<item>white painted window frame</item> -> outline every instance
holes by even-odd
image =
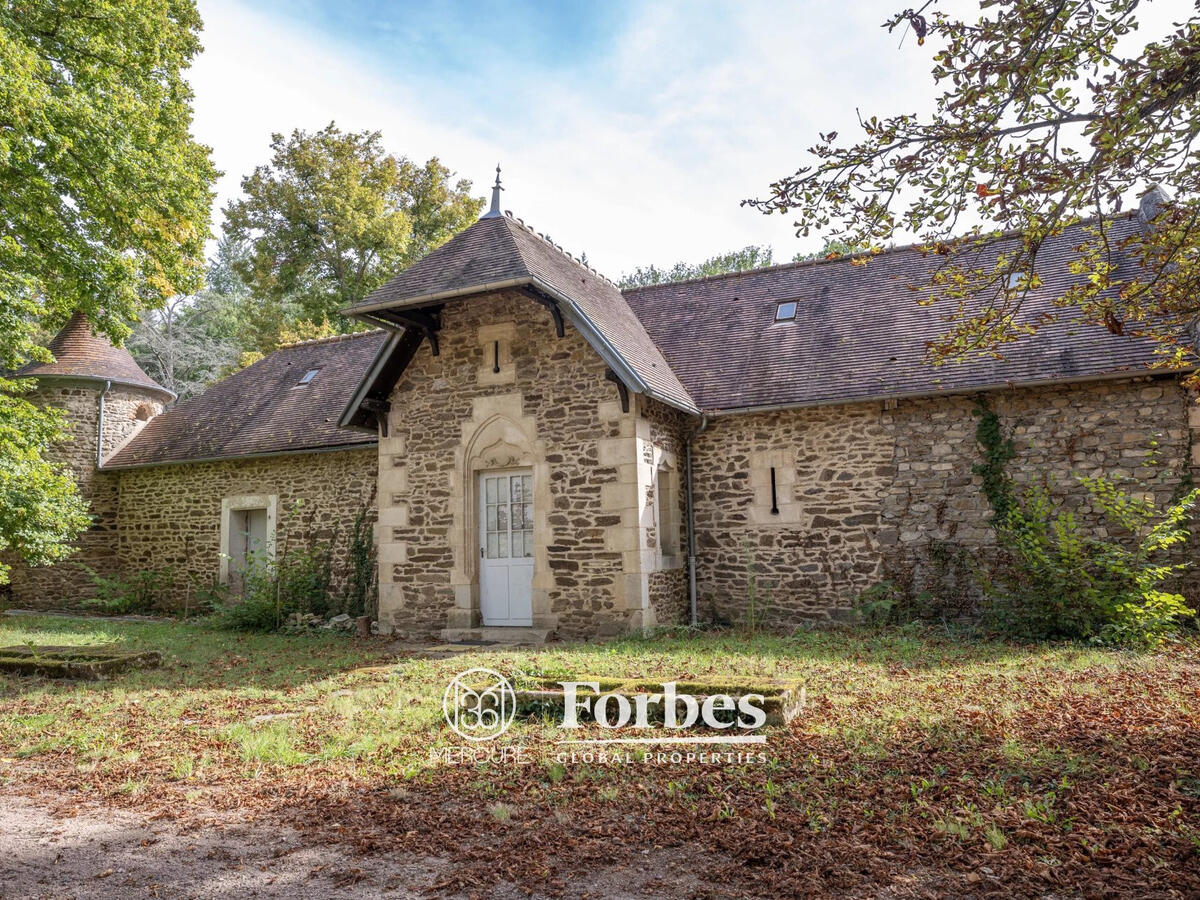
[[[219,580],[221,584],[229,584],[230,542],[233,534],[232,513],[252,509],[266,509],[267,513],[265,552],[266,558],[275,561],[278,494],[248,494],[231,496],[223,498],[221,506],[220,531]]]

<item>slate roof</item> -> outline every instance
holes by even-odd
[[[483,218],[371,293],[364,301],[347,310],[347,314],[370,317],[374,313],[432,305],[445,300],[513,287],[529,287],[558,301],[564,317],[574,324],[631,389],[644,392],[688,412],[698,409],[693,400],[616,286],[507,214]]]
[[[945,331],[947,308],[916,303],[941,257],[924,255],[916,248],[898,248],[870,258],[864,266],[848,258],[778,266],[749,272],[620,292],[609,282],[509,216],[489,215],[385,284],[349,312],[364,317],[432,305],[508,287],[524,289],[554,301],[628,384],[684,409],[718,413],[784,406],[831,404],[1137,374],[1155,357],[1153,341],[1116,336],[1054,307],[1072,277],[1067,267],[1084,235],[1077,225],[1047,243],[1039,254],[1038,270],[1045,283],[1026,300],[1022,317],[1032,320],[1052,311],[1063,318],[1003,349],[1003,359],[987,357],[933,368],[925,362],[927,343]],[[419,342],[420,332],[378,331],[292,345],[282,349],[149,422],[104,468],[116,468],[374,444],[374,431],[338,427],[339,418],[353,419],[352,402],[366,395],[371,381],[396,377]],[[157,388],[126,353],[93,336],[85,321],[72,320],[52,346],[60,360],[47,367],[28,366],[20,373],[112,378]],[[774,322],[776,304],[787,299],[797,301],[795,321]],[[1140,226],[1132,216],[1112,224],[1115,245]],[[1135,260],[1119,257],[1118,278],[1129,274]],[[320,368],[311,385],[297,386],[302,374]]]
[[[1152,341],[1117,336],[1100,327],[1079,323],[1068,310],[1055,310],[1051,299],[1061,295],[1072,277],[1066,265],[1085,235],[1076,225],[1043,246],[1036,266],[1045,283],[1025,303],[1023,319],[1055,311],[1064,318],[1001,350],[1005,359],[982,358],[934,367],[925,362],[926,344],[947,330],[945,303],[921,307],[909,285],[922,286],[943,257],[924,256],[915,248],[899,248],[870,258],[866,265],[854,265],[849,258],[779,266],[737,274],[625,291],[625,298],[701,408],[710,412],[788,405],[816,405],[1054,381],[1083,380],[1143,369],[1154,358]],[[791,323],[773,321],[778,301],[797,300],[797,316]],[[1123,238],[1139,226],[1135,218],[1113,222],[1113,236]],[[1122,258],[1117,276],[1129,275],[1132,259]]]
[[[208,388],[205,392],[152,419],[126,446],[104,463],[104,469],[272,454],[294,451],[374,444],[377,438],[371,433],[337,427],[339,415],[388,337],[382,330],[300,343],[283,348]],[[310,369],[320,370],[308,385],[297,384]]]
[[[89,321],[82,312],[76,312],[47,347],[54,358],[50,363],[30,362],[17,371],[17,377],[68,378],[104,381],[145,388],[172,400],[175,394],[157,383],[144,372],[125,348],[114,347],[106,337],[94,334]]]

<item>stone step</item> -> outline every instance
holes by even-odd
[[[478,628],[464,628],[443,629],[440,635],[441,639],[448,643],[480,642],[509,645],[532,646],[544,644],[549,636],[550,630],[527,627],[480,627]]]

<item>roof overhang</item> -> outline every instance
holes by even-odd
[[[371,449],[377,446],[377,441],[363,441],[353,443],[300,448],[292,448],[249,453],[179,459],[157,460],[127,465],[107,463],[97,467],[103,471],[128,471],[140,469],[219,462],[227,462],[309,454],[319,454]]]
[[[149,385],[115,377],[111,378],[99,376],[57,373],[19,372],[7,377],[14,379],[33,379],[39,381],[57,381],[80,382],[98,385],[134,389],[165,398],[169,402],[176,400],[178,395],[168,389],[159,385]]]
[[[535,276],[526,276],[453,290],[370,304],[363,304],[342,310],[343,314],[396,330],[399,324],[386,318],[386,311],[414,310],[501,290],[515,289],[533,291],[555,304],[566,321],[573,325],[627,389],[687,413],[699,414],[698,407],[682,403],[677,399],[664,396],[648,384],[595,324],[571,298]],[[379,393],[378,384],[400,344],[393,338],[385,344],[339,420],[339,425],[346,427],[366,427],[359,413],[362,403],[372,392]],[[386,387],[389,394],[394,382]]]
[[[1193,369],[1154,369],[1148,367],[1143,369],[1115,371],[1093,375],[1054,379],[1009,381],[942,389],[889,393],[877,393],[845,398],[834,398],[786,403],[712,409],[704,411],[704,415],[710,417],[722,417],[836,406],[844,406],[865,403],[903,400],[969,396],[981,393],[992,393],[1004,390],[1016,390],[1064,386],[1113,381],[1172,377],[1187,373]]]

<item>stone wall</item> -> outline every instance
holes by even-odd
[[[10,598],[15,605],[28,608],[72,608],[95,595],[94,585],[83,565],[106,577],[117,572],[117,483],[114,476],[97,471],[99,400],[104,384],[96,381],[57,378],[42,380],[29,398],[34,403],[64,410],[68,417],[68,438],[52,450],[51,459],[68,467],[93,518],[93,525],[75,542],[76,550],[68,560],[55,566],[28,568],[13,559]],[[163,410],[162,397],[139,389],[114,386],[105,394],[104,431],[101,445],[106,458],[138,429],[142,423]]]
[[[176,606],[192,601],[198,589],[212,585],[219,575],[222,502],[225,498],[247,495],[263,495],[276,497],[277,521],[275,542],[277,555],[301,543],[334,541],[334,594],[345,589],[350,532],[356,515],[366,506],[373,521],[378,457],[374,446],[361,449],[281,455],[261,458],[147,467],[114,471],[105,477],[119,479],[119,567],[126,576],[141,570],[173,570],[168,600]]]
[[[403,632],[425,634],[479,627],[477,480],[481,470],[529,467],[533,474],[534,526],[533,625],[564,637],[587,637],[623,631],[650,621],[644,466],[637,453],[637,428],[649,432],[635,397],[628,413],[622,411],[616,386],[605,378],[606,365],[570,325],[559,339],[549,312],[529,298],[511,291],[449,304],[443,309],[439,356],[423,343],[392,393],[388,437],[380,441],[380,613]]]
[[[735,621],[757,618],[785,622],[846,616],[862,591],[887,579],[910,591],[928,590],[965,611],[974,601],[971,561],[987,553],[992,536],[987,524],[990,511],[973,468],[979,461],[973,397],[942,397],[716,418],[696,440],[695,476],[700,616]],[[1145,378],[994,392],[987,399],[1015,444],[1016,456],[1009,468],[1018,482],[1043,481],[1082,509],[1082,494],[1071,474],[1130,476],[1145,482],[1160,504],[1176,496],[1195,451],[1187,420],[1193,400],[1172,378]],[[770,469],[775,470],[777,512],[771,512]],[[1184,592],[1200,601],[1194,576]],[[1200,415],[1191,414],[1199,430]]]
[[[882,578],[878,541],[882,497],[895,476],[894,435],[883,421],[879,403],[715,418],[695,439],[693,460],[698,563],[698,606],[701,620],[790,622],[826,617],[849,608],[857,594]],[[771,482],[772,470],[776,479],[773,504]]]
[[[1084,490],[1075,482],[1075,474],[1137,479],[1160,506],[1172,502],[1191,463],[1188,409],[1195,401],[1171,378],[1135,379],[988,393],[988,407],[999,417],[1005,436],[1011,436],[1016,454],[1008,468],[1019,485],[1036,479],[1065,501],[1085,523],[1097,521]],[[903,401],[882,415],[883,422],[896,436],[896,477],[881,501],[885,528],[880,534],[889,579],[911,592],[929,591],[943,609],[968,613],[978,596],[971,574],[975,559],[986,556],[995,536],[987,524],[991,511],[972,467],[980,462],[973,398],[947,397]]]

